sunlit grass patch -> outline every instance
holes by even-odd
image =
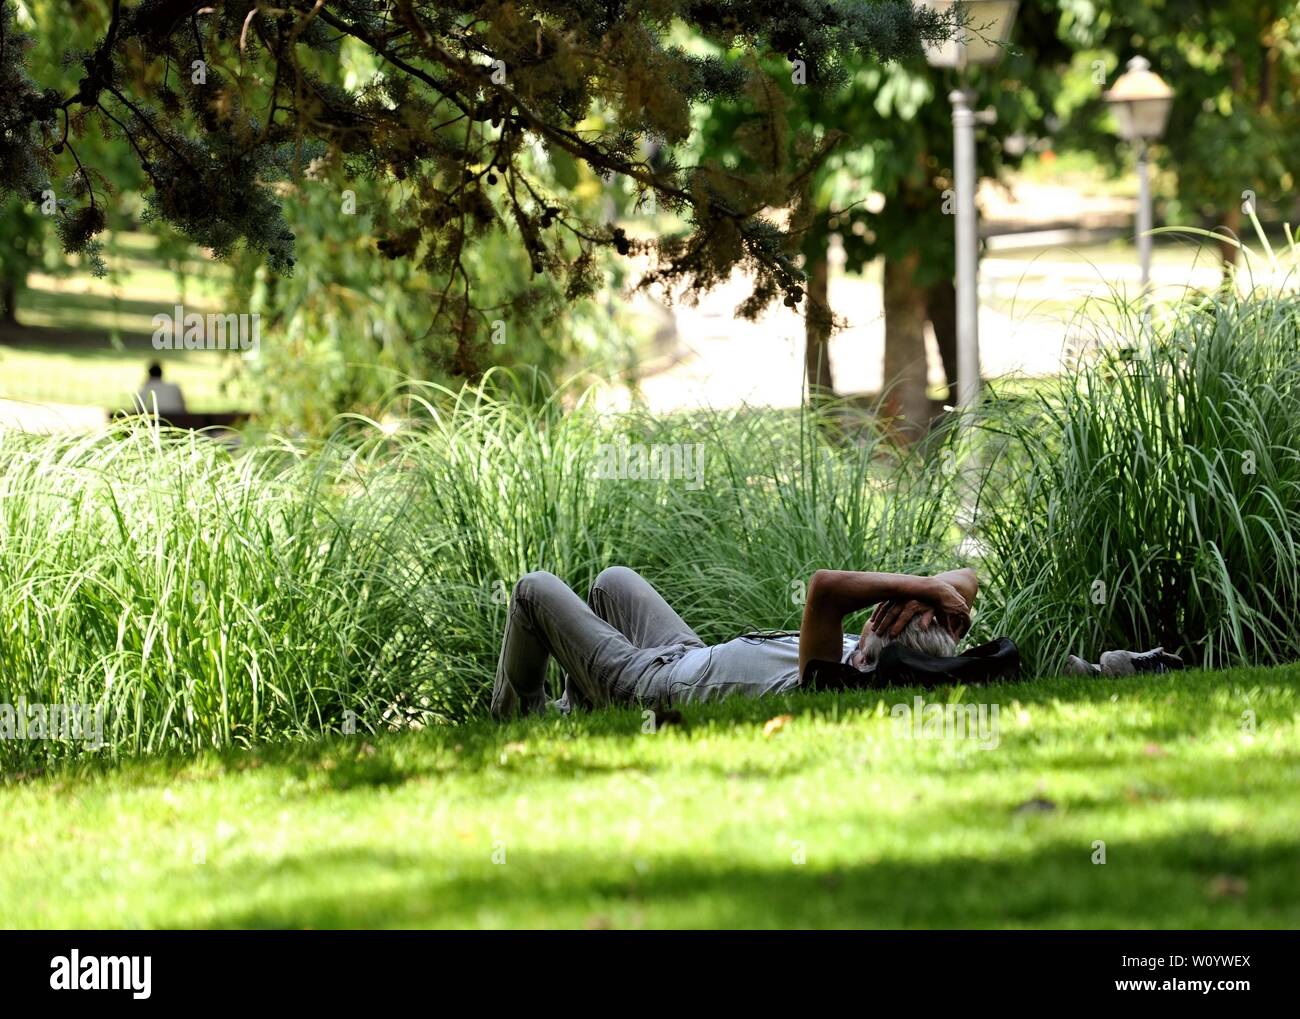
[[[1080,683],[1047,681],[964,691],[963,698],[1000,705],[1003,723],[995,749],[966,740],[914,738],[890,714],[921,691],[729,701],[686,710],[684,723],[649,734],[638,710],[346,737],[189,757],[59,769],[0,788],[0,924],[60,926],[811,926],[1294,927],[1300,915],[1295,869],[1300,808],[1292,792],[1299,773],[1300,670],[1293,667]],[[1241,723],[1247,704],[1256,711],[1253,733]],[[775,732],[765,724],[780,713],[793,717]]]

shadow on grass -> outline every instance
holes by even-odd
[[[93,319],[99,314],[106,313],[143,316],[149,318],[158,313],[171,314],[177,304],[185,305],[187,311],[208,311],[205,299],[182,301],[180,297],[138,298],[102,293],[32,290],[25,293],[19,304],[20,311],[37,311]]]
[[[115,780],[138,785],[165,784],[190,773],[198,778],[262,767],[282,767],[304,778],[322,771],[330,788],[396,785],[415,777],[449,771],[479,770],[498,762],[505,746],[537,740],[553,743],[643,739],[644,714],[638,706],[500,722],[484,719],[414,732],[383,732],[260,745],[192,755],[179,752],[134,760],[86,757],[47,769],[40,765],[12,766],[0,778],[0,785],[40,780],[65,784],[112,775]],[[967,687],[960,699],[968,703],[1020,704],[1024,708],[1094,704],[1134,709],[1145,716],[1126,727],[1155,741],[1197,734],[1201,729],[1238,721],[1238,706],[1214,709],[1210,699],[1225,690],[1223,673],[1190,671],[1166,676],[1100,680],[1047,679],[986,687]],[[752,730],[757,740],[766,721],[781,714],[832,724],[869,713],[921,696],[929,703],[946,701],[956,692],[952,689],[895,688],[834,694],[805,693],[758,699],[735,698],[712,704],[682,706],[683,724],[664,728],[654,739],[691,741],[711,731]],[[1300,699],[1300,665],[1275,668],[1232,672],[1232,688],[1250,692],[1254,703],[1273,703],[1289,719]],[[641,760],[623,764],[595,761],[588,755],[567,759],[553,755],[545,759],[552,774],[569,776],[656,768]],[[777,777],[800,770],[803,761],[797,756],[761,764],[717,764],[712,769],[726,776]],[[1139,765],[1145,759],[1134,752],[1082,754],[1048,748],[1056,765],[1085,767],[1126,760]]]
[[[655,858],[652,863],[594,852],[533,853],[516,846],[503,866],[485,860],[447,859],[436,855],[339,849],[264,865],[247,861],[202,875],[228,893],[275,891],[273,904],[229,907],[209,916],[203,926],[246,928],[431,926],[436,927],[521,926],[902,927],[1222,927],[1293,926],[1300,921],[1300,888],[1295,881],[1295,844],[1240,845],[1207,830],[1110,846],[1106,865],[1092,864],[1090,845],[1057,844],[1006,858],[951,857],[922,862],[888,859],[836,868],[809,862],[797,866],[780,850],[769,866],[707,854]],[[180,888],[196,879],[178,871],[172,878]]]
[[[59,326],[25,325],[16,326],[0,326],[0,349],[57,355],[75,354],[81,357],[118,357],[128,353],[143,355],[156,354],[151,333],[112,329],[108,326],[96,328],[71,328]],[[168,351],[169,355],[191,353],[188,351]],[[149,316],[160,310],[152,306]]]

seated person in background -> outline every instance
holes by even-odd
[[[163,381],[161,364],[155,361],[148,366],[148,378],[135,397],[136,409],[144,413],[155,413],[164,417],[169,414],[187,414],[183,395],[179,385]]]

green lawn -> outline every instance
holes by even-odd
[[[999,705],[997,747],[983,750],[973,739],[915,739],[890,717],[892,704],[911,704],[915,689],[849,696],[809,695],[687,708],[684,724],[646,735],[635,710],[334,740],[185,759],[98,766],[34,777],[11,776],[0,792],[0,923],[9,926],[909,926],[1300,927],[1300,666],[1117,681],[1056,680],[965,691],[965,700]],[[785,712],[793,720],[765,736],[765,722]],[[1092,863],[1097,841],[1105,842],[1106,864]]]
[[[226,382],[232,378],[238,353],[207,351],[168,351],[164,356],[137,346],[122,349],[82,347],[66,344],[55,335],[29,332],[11,342],[7,336],[0,336],[0,399],[97,406],[106,410],[132,407],[132,396],[145,381],[147,365],[155,359],[162,362],[167,380],[181,384],[188,409],[194,413],[240,409],[240,399],[227,391]]]
[[[33,272],[17,302],[18,327],[0,325],[0,399],[98,406],[107,410],[130,406],[132,395],[143,382],[149,361],[160,360],[169,379],[182,385],[189,410],[201,412],[240,409],[240,398],[226,385],[239,368],[238,353],[176,350],[159,353],[152,347],[153,315],[172,312],[177,304],[201,313],[223,310],[222,288],[230,272],[225,265],[199,256],[187,261],[184,285],[156,250],[156,239],[145,233],[120,233],[109,236],[105,250],[112,275],[98,280],[83,272],[61,278]]]

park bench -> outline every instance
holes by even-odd
[[[191,412],[156,415],[151,412],[119,409],[109,413],[110,421],[128,417],[143,416],[157,419],[162,424],[177,428],[198,431],[217,428],[226,429],[233,429],[246,422],[249,416],[247,412],[233,411],[199,413]]]

